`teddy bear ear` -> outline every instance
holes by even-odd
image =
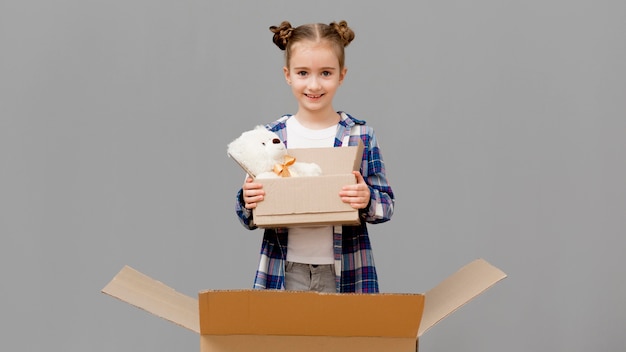
[[[264,130],[266,129],[265,126],[261,125],[257,125],[255,128],[255,130]]]
[[[255,173],[254,173],[246,163],[246,157],[249,156],[248,144],[240,137],[228,144],[227,149],[227,155],[241,166],[252,178],[256,177]]]

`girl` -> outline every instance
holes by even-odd
[[[307,290],[325,292],[342,292],[377,293],[379,289],[366,223],[381,223],[390,220],[393,213],[394,195],[387,181],[383,159],[373,129],[357,119],[342,111],[335,111],[332,104],[335,93],[345,79],[347,69],[344,65],[344,48],[356,37],[345,21],[328,24],[306,24],[293,28],[289,22],[285,21],[278,26],[271,26],[270,30],[274,33],[273,41],[285,54],[284,76],[294,95],[299,107],[296,114],[283,116],[265,127],[279,135],[284,144],[290,148],[333,147],[358,145],[359,138],[365,146],[360,172],[354,172],[357,184],[344,186],[338,195],[344,203],[348,203],[361,214],[361,224],[356,226],[321,226],[266,229],[262,242],[260,263],[255,277],[254,288],[265,289]],[[236,212],[242,224],[249,229],[254,229],[251,210],[265,198],[263,187],[248,176],[237,195]]]

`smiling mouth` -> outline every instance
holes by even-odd
[[[315,99],[321,98],[324,94],[312,95],[314,94],[305,94],[307,93],[303,94],[308,98]]]

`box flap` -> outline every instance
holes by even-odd
[[[361,141],[357,146],[341,147],[313,148],[300,148],[288,149],[288,154],[296,158],[297,162],[306,162],[317,163],[322,170],[323,175],[345,174],[349,174],[353,171],[359,171],[361,165],[364,146]]]
[[[329,294],[313,292],[269,290],[212,290],[199,293],[200,321],[200,330],[202,335],[274,335],[297,336],[390,337],[410,337],[414,339],[417,335],[424,304],[424,296],[420,294]]]
[[[478,259],[463,267],[454,274],[443,281],[425,294],[425,304],[421,324],[419,330],[418,337],[440,321],[459,308],[470,301],[507,276],[504,272],[488,263],[483,259]]]
[[[151,278],[126,265],[102,290],[102,292],[183,327],[198,333],[200,332],[199,323],[198,300],[180,293],[162,283]]]

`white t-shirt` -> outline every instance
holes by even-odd
[[[334,263],[333,237],[333,226],[314,226],[312,227],[289,227],[288,238],[287,261],[309,264],[330,264]],[[325,129],[317,130],[312,130],[305,127],[300,124],[295,117],[287,119],[286,124],[288,149],[305,148],[333,147],[337,129],[336,125]]]

